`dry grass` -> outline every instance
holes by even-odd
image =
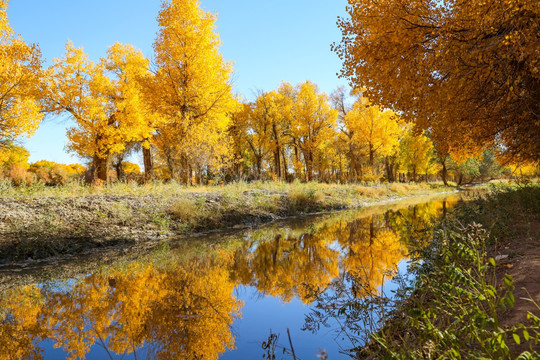
[[[309,188],[295,187],[290,190],[287,195],[290,210],[294,213],[299,212],[308,211],[312,211],[323,208],[325,204],[324,203],[325,196],[322,191],[313,188]]]
[[[0,229],[0,238],[5,240],[0,252],[35,255],[30,248],[21,250],[15,244],[25,239],[43,240],[48,244],[52,242],[59,243],[49,253],[66,253],[72,251],[73,239],[88,239],[91,247],[96,240],[105,239],[103,243],[111,243],[119,239],[129,242],[156,237],[161,238],[189,232],[231,227],[241,225],[250,226],[278,218],[306,213],[363,207],[367,204],[416,195],[429,194],[450,190],[442,186],[434,185],[388,184],[373,186],[349,184],[294,183],[270,182],[236,183],[220,186],[199,186],[189,187],[173,183],[152,183],[142,186],[131,184],[115,184],[107,186],[95,187],[73,184],[58,187],[30,186],[13,187],[0,182],[0,213],[4,214],[3,225]]]
[[[369,198],[379,198],[383,196],[388,194],[388,188],[386,187],[378,187],[360,186],[356,186],[355,190],[358,195]]]
[[[190,194],[201,194],[212,193],[236,197],[248,192],[258,191],[272,193],[286,193],[302,191],[319,191],[324,194],[337,194],[351,196],[380,197],[390,192],[394,193],[405,194],[412,192],[424,191],[442,187],[440,183],[420,184],[405,184],[397,183],[377,185],[303,183],[267,182],[236,182],[225,185],[205,186],[200,185],[188,186],[174,182],[167,183],[153,182],[143,185],[139,185],[135,183],[116,183],[100,186],[90,186],[74,182],[61,186],[46,186],[42,184],[15,187],[9,182],[0,180],[0,197],[45,197],[64,198],[99,195],[142,196],[148,195],[165,198]]]
[[[429,189],[429,185],[425,184],[418,184],[396,183],[392,183],[389,187],[390,191],[391,191],[397,194],[404,195],[412,193],[423,190],[427,190]]]
[[[188,223],[194,218],[196,214],[199,214],[199,210],[196,203],[195,199],[185,198],[179,198],[181,199],[176,199],[169,209],[169,213],[173,216],[174,219],[177,219],[183,222]]]

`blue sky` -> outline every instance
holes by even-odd
[[[271,90],[277,87],[282,80],[295,84],[307,80],[317,83],[322,91],[329,93],[339,85],[345,85],[346,81],[337,77],[341,64],[340,60],[330,49],[330,44],[340,40],[341,35],[336,25],[337,16],[345,16],[347,0],[201,0],[202,7],[218,14],[218,30],[223,44],[221,50],[226,60],[234,62],[234,91],[251,100],[256,90]],[[47,66],[52,59],[62,57],[67,39],[72,40],[77,47],[82,46],[92,59],[96,60],[105,55],[107,47],[116,42],[129,43],[141,49],[147,57],[152,57],[152,46],[157,30],[156,16],[160,8],[161,0],[10,0],[8,14],[9,20],[16,33],[20,34],[27,43],[39,43]],[[44,159],[67,163],[81,161],[65,152],[66,130],[70,123],[67,117],[50,117],[41,126],[33,138],[24,139],[24,144],[31,154],[30,162]]]

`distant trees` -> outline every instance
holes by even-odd
[[[320,166],[325,155],[325,148],[330,147],[330,142],[335,134],[334,129],[338,114],[337,110],[332,109],[330,105],[326,94],[320,94],[317,87],[312,83],[308,81],[297,86],[292,104],[290,115],[290,135],[295,152],[297,162],[298,160],[297,150],[301,151],[305,167],[306,181],[310,181],[314,180],[314,172],[316,168]]]
[[[416,181],[440,176],[446,184],[452,180],[458,183],[498,177],[504,171],[496,159],[502,153],[513,155],[519,164],[538,160],[538,101],[539,78],[534,50],[538,39],[538,7],[521,0],[490,6],[478,1],[433,3],[423,0],[370,2],[366,0],[354,1],[349,8],[350,18],[338,21],[343,33],[343,43],[333,46],[344,61],[343,75],[349,77],[354,87],[351,95],[343,86],[329,95],[320,92],[316,84],[307,81],[294,85],[284,82],[276,90],[261,92],[250,102],[232,94],[232,64],[224,60],[219,50],[221,44],[216,29],[216,15],[203,10],[198,0],[172,0],[164,2],[158,16],[159,30],[155,39],[153,64],[131,45],[114,43],[100,61],[92,62],[82,49],[68,42],[64,56],[42,71],[39,47],[26,45],[10,28],[6,14],[7,1],[0,0],[0,140],[2,176],[25,184],[28,168],[12,163],[26,153],[11,142],[20,134],[33,134],[45,112],[69,115],[75,124],[68,131],[68,150],[89,161],[87,180],[107,183],[111,176],[119,181],[175,180],[185,184],[246,180],[321,181]],[[47,184],[58,182],[46,173],[56,166],[39,166],[34,173]],[[127,162],[132,154],[142,151],[143,176],[136,164]]]
[[[5,178],[15,186],[28,185],[38,182],[47,185],[63,185],[73,179],[80,178],[86,169],[82,165],[76,164],[66,165],[44,160],[33,163],[29,163],[30,154],[24,147],[16,145],[11,142],[6,142],[4,146],[0,147],[0,182]]]
[[[427,172],[429,165],[432,160],[432,152],[433,146],[429,138],[423,134],[417,135],[412,131],[408,130],[399,145],[400,149],[399,157],[403,165],[412,175],[412,180],[417,182],[417,175],[421,172]]]
[[[317,93],[317,87],[308,81],[294,86],[284,82],[277,90],[260,93],[253,102],[246,102],[232,115],[229,130],[233,145],[235,163],[239,165],[231,167],[233,178],[254,179],[290,179],[328,181],[411,181],[426,180],[440,176],[446,184],[451,180],[459,184],[483,179],[487,180],[502,176],[502,165],[496,160],[493,150],[477,153],[473,147],[457,148],[442,135],[432,132],[419,132],[412,126],[403,121],[397,113],[372,104],[358,93],[349,98],[344,88],[337,89],[330,97]]]
[[[351,141],[354,142],[354,147],[362,152],[367,157],[372,176],[375,171],[375,162],[378,157],[385,157],[394,155],[397,151],[397,147],[403,130],[399,123],[399,117],[393,112],[389,110],[383,111],[377,106],[373,106],[363,98],[355,102],[350,112],[348,112],[344,119],[345,126],[349,131]],[[390,170],[389,174],[393,173]]]
[[[335,128],[338,111],[332,108],[328,100],[328,96],[319,92],[317,86],[311,82],[307,81],[294,87],[287,83],[282,84],[278,90],[266,93],[261,93],[254,102],[245,104],[233,117],[233,126],[232,130],[240,143],[243,141],[248,149],[245,160],[254,164],[255,170],[254,178],[261,179],[263,166],[268,165],[274,179],[286,179],[290,171],[294,172],[295,177],[308,181],[314,180],[316,172],[321,177],[324,164],[327,159],[327,148],[332,146],[336,135]]]
[[[106,58],[102,58],[98,64],[90,61],[82,49],[75,48],[69,41],[66,46],[66,53],[61,60],[56,60],[54,65],[48,70],[48,78],[46,102],[48,110],[58,114],[67,112],[75,122],[76,126],[68,130],[68,149],[83,157],[87,156],[92,158],[92,168],[96,179],[107,182],[110,156],[124,151],[128,143],[146,139],[155,131],[146,120],[150,112],[143,101],[138,79],[148,70],[148,61],[141,52],[129,45],[115,44],[109,48]]]

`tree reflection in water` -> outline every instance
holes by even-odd
[[[389,211],[344,212],[311,220],[307,224],[269,227],[234,236],[236,246],[218,246],[186,260],[172,250],[166,255],[171,259],[162,263],[155,259],[136,262],[122,266],[110,267],[76,279],[63,286],[48,284],[22,286],[3,293],[0,299],[0,359],[38,359],[43,357],[42,341],[49,340],[68,354],[70,359],[83,358],[96,346],[102,347],[109,358],[120,358],[122,354],[133,354],[134,358],[177,359],[217,359],[219,355],[236,345],[231,326],[241,314],[242,303],[232,294],[237,285],[251,286],[262,294],[268,294],[286,303],[295,298],[310,306],[311,311],[306,317],[305,329],[317,332],[321,326],[335,326],[337,333],[348,339],[349,349],[363,344],[366,333],[376,327],[389,300],[380,294],[381,285],[396,272],[396,265],[407,256],[409,245],[426,241],[427,234],[454,203],[438,201]]]
[[[346,339],[346,344],[340,344],[343,353],[355,358],[356,353],[368,340],[369,334],[377,330],[383,318],[391,309],[396,297],[403,296],[400,292],[406,291],[409,279],[398,273],[397,264],[408,255],[408,249],[420,246],[430,239],[431,232],[446,216],[448,209],[455,205],[455,200],[426,203],[363,219],[359,219],[348,224],[343,232],[349,236],[337,237],[340,244],[347,254],[343,260],[343,270],[338,278],[334,279],[326,291],[317,293],[315,302],[305,321],[304,329],[316,333],[323,327],[333,327],[336,338]],[[391,279],[398,283],[397,294],[388,294],[383,291],[384,282]]]
[[[228,260],[220,258],[192,261],[182,267],[171,269],[161,269],[152,265],[132,265],[126,268],[89,275],[79,280],[66,291],[48,291],[35,285],[27,286],[4,297],[4,316],[0,331],[0,359],[39,358],[41,352],[37,345],[40,340],[49,339],[68,353],[70,359],[84,358],[94,344],[102,346],[111,359],[116,354],[134,353],[137,359],[137,351],[143,349],[146,358],[167,359],[217,359],[220,353],[234,347],[234,339],[229,328],[240,313],[241,303],[232,296],[234,285],[230,280],[227,272]]]

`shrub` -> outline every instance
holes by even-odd
[[[51,161],[41,160],[30,165],[29,170],[30,172],[34,173],[38,181],[42,182],[43,184],[51,186],[64,185],[70,181],[81,176],[84,173],[85,169],[82,165],[77,164],[65,165],[56,163]]]
[[[313,189],[292,188],[288,193],[289,205],[293,212],[300,211],[306,211],[320,208],[324,199],[324,194],[320,191]]]
[[[33,179],[32,178],[31,174],[27,171],[25,167],[18,165],[11,165],[9,169],[8,176],[8,177],[12,182],[14,186],[21,186],[31,184]]]
[[[175,199],[172,205],[167,210],[168,215],[174,220],[179,220],[183,223],[193,228],[200,226],[202,221],[207,222],[215,222],[221,214],[221,210],[215,209],[212,211],[208,208],[204,197],[199,197],[195,198],[181,198]]]

